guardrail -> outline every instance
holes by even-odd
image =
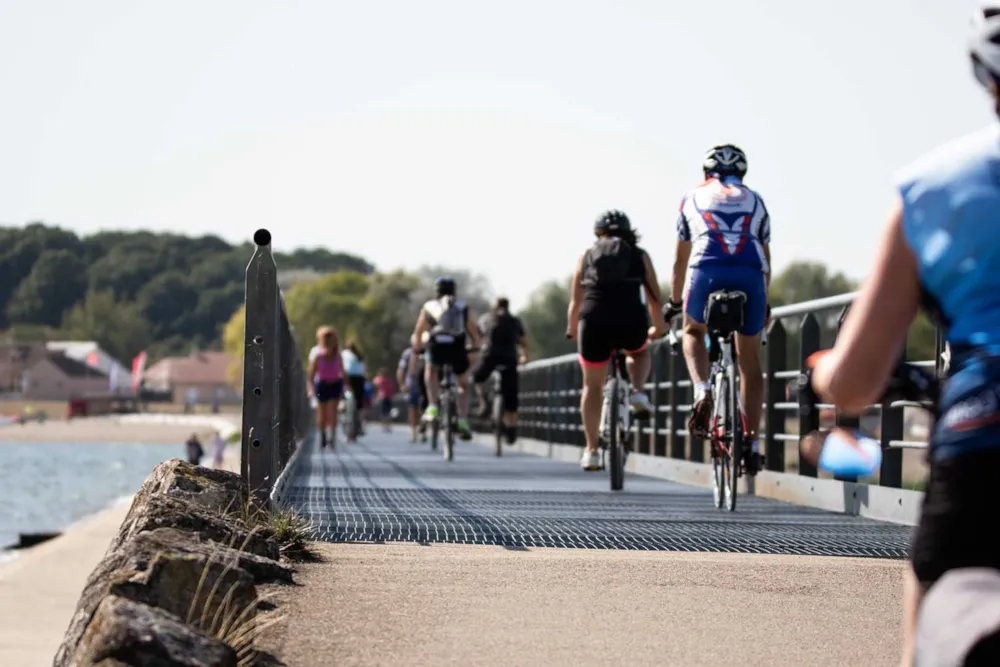
[[[259,503],[266,507],[279,502],[288,470],[297,459],[300,446],[313,430],[313,412],[306,392],[305,375],[295,334],[288,320],[283,297],[277,283],[277,269],[270,246],[271,234],[267,229],[258,229],[254,235],[255,250],[246,269],[244,358],[243,363],[243,394],[241,444],[241,474]]]
[[[798,376],[800,362],[813,353],[831,345],[855,296],[857,292],[774,308],[762,360],[765,372],[764,426],[758,434],[766,455],[766,468],[781,473],[795,468],[801,476],[817,477],[817,469],[798,455],[798,448],[794,447],[795,461],[786,461],[786,445],[799,442],[799,433],[807,433],[819,427],[820,411],[813,410],[808,416],[801,415],[798,396],[792,396],[792,381]],[[570,354],[526,364],[521,370],[519,432],[528,438],[554,443],[584,446],[584,439],[579,413],[582,376],[576,355]],[[645,386],[655,407],[654,418],[647,422],[634,422],[631,447],[634,452],[701,463],[706,462],[706,442],[691,442],[686,429],[692,386],[682,354],[673,355],[666,343],[659,341],[651,346],[653,357],[651,377]],[[912,405],[904,402],[870,406],[870,415],[878,414],[878,434],[885,450],[877,484],[901,489],[903,482],[903,449],[926,447],[926,442],[904,440],[904,409]],[[935,360],[917,363],[940,370],[943,342],[938,331]],[[855,426],[859,420],[836,414],[837,423]],[[797,432],[786,432],[789,420],[798,422]],[[824,346],[824,331],[832,334]],[[834,406],[822,405],[820,410],[829,411]],[[842,478],[850,483],[858,480]]]

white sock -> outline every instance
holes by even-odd
[[[705,382],[696,383],[693,390],[694,402],[697,402],[705,397],[709,390],[711,386],[709,382],[705,381]]]

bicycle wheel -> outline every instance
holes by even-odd
[[[444,457],[446,461],[453,461],[453,448],[455,436],[454,411],[453,398],[450,388],[442,402],[442,420],[444,424],[445,436]]]
[[[743,425],[739,407],[739,388],[737,380],[735,365],[730,365],[727,370],[728,394],[723,399],[727,404],[728,419],[729,423],[727,431],[730,435],[731,449],[730,449],[728,481],[729,485],[726,508],[730,512],[735,510],[737,502],[738,486],[742,457],[743,433]]]
[[[503,406],[503,398],[499,388],[494,387],[494,393],[492,403],[492,414],[494,425],[494,454],[498,457],[502,456],[502,441],[504,437]]]
[[[610,421],[608,439],[608,451],[611,491],[617,491],[623,489],[624,463],[622,452],[622,445],[620,441],[620,415],[619,384],[620,380],[616,372],[610,383]]]
[[[438,444],[438,439],[440,430],[439,425],[439,416],[438,418],[433,419],[430,426],[431,430],[430,445],[432,451],[436,451]]]
[[[726,397],[728,397],[728,378],[723,374],[718,380],[716,395],[715,406],[710,425],[710,441],[713,470],[713,502],[715,507],[721,509],[728,500],[728,458],[725,435],[725,430],[720,434],[716,426],[720,424],[725,427],[727,420],[726,414],[727,410]]]

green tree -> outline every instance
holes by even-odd
[[[388,274],[376,273],[370,276],[368,291],[361,303],[361,311],[356,332],[366,349],[368,367],[371,373],[377,372],[380,367],[393,368],[402,351],[409,343],[409,338],[413,331],[418,310],[413,307],[413,294],[421,288],[421,280],[418,276],[398,270]]]
[[[769,292],[770,304],[774,307],[836,295],[852,291],[857,288],[856,283],[841,273],[830,275],[826,266],[819,262],[793,262],[772,280]]]
[[[65,335],[71,339],[94,340],[106,351],[125,365],[151,343],[150,327],[136,304],[117,299],[111,291],[88,292],[85,299],[66,312],[62,328]]]
[[[303,361],[314,342],[315,332],[318,327],[326,325],[332,326],[338,331],[342,346],[359,334],[362,328],[363,300],[369,289],[368,279],[359,272],[340,271],[326,276],[317,281],[295,284],[284,297],[287,314],[299,340]]]
[[[528,306],[517,313],[524,324],[532,350],[532,356],[537,359],[556,356],[574,352],[576,348],[576,342],[565,338],[570,291],[571,277],[563,281],[548,281],[535,290],[530,297]]]
[[[177,271],[167,271],[156,275],[139,290],[137,301],[143,315],[150,323],[155,337],[160,341],[173,336],[190,336],[197,332],[192,326],[194,315],[200,296],[184,274]]]
[[[7,316],[11,322],[58,326],[62,319],[63,313],[79,300],[86,292],[86,266],[72,251],[61,249],[43,251],[27,276],[19,285],[7,308]]]

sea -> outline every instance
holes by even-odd
[[[183,449],[177,445],[130,443],[49,443],[6,441],[0,439],[0,550],[16,544],[21,533],[61,532],[74,523],[135,493],[155,466],[162,461],[183,456]],[[5,558],[1,550],[0,561]]]

